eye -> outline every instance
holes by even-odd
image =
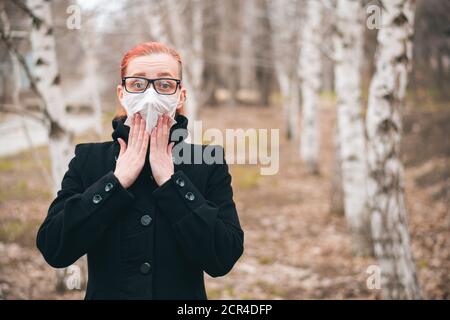
[[[171,87],[171,84],[167,82],[163,82],[162,81],[161,86],[163,89],[167,89]]]
[[[147,84],[146,80],[137,78],[128,78],[126,81],[126,85],[127,89],[131,91],[140,92],[146,88]]]

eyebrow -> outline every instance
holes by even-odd
[[[135,72],[137,73],[133,73],[132,76],[145,76],[145,72]]]
[[[166,76],[173,77],[173,76],[171,72],[163,71],[164,72],[160,72],[156,75],[159,77],[163,77]],[[132,76],[142,76],[144,77],[146,75],[145,72],[140,71],[142,72],[137,72],[132,74]]]
[[[166,76],[173,77],[172,73],[168,72],[160,72],[157,74],[160,78],[162,76]]]

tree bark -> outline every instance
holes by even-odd
[[[320,1],[312,0],[306,0],[306,15],[301,34],[301,43],[299,63],[299,73],[301,80],[302,104],[301,137],[301,142],[300,147],[301,157],[305,164],[309,172],[315,174],[319,172],[319,149],[320,143],[318,95],[321,84],[321,54],[319,46],[319,39],[321,24],[322,10]]]
[[[52,174],[54,182],[54,195],[58,191],[60,182],[63,176],[66,171],[68,162],[72,156],[72,135],[63,127],[67,117],[64,100],[60,83],[60,77],[55,48],[55,40],[53,35],[53,31],[50,2],[42,0],[28,0],[27,5],[33,13],[43,21],[41,22],[33,21],[30,35],[31,45],[33,57],[33,67],[36,84],[44,99],[48,110],[54,120],[49,127],[49,136],[50,140],[49,144],[52,166]]]
[[[247,0],[242,3],[243,8],[242,9],[241,18],[243,27],[240,42],[240,64],[239,89],[250,90],[255,90],[255,68],[252,62],[255,58],[254,49],[254,39],[253,35],[256,26],[255,21],[255,13],[256,9],[255,0]]]
[[[370,214],[367,204],[367,183],[368,173],[366,161],[366,151],[364,127],[360,97],[361,93],[361,64],[363,56],[363,38],[364,34],[363,13],[360,1],[350,0],[338,0],[336,10],[336,33],[334,37],[335,57],[335,88],[337,99],[337,118],[342,180],[342,185],[344,193],[344,204],[346,220],[352,237],[352,248],[355,255],[365,256],[373,254],[370,227]]]
[[[184,110],[185,114],[190,120],[187,128],[191,131],[194,120],[196,119],[199,106],[203,104],[202,95],[204,82],[203,75],[205,65],[204,58],[203,35],[203,2],[200,0],[192,0],[190,9],[191,17],[187,20],[182,11],[184,6],[186,6],[186,0],[182,1],[168,0],[163,3],[153,0],[148,3],[145,18],[149,25],[151,34],[154,41],[160,41],[164,43],[172,45],[180,54],[183,61],[183,79],[182,84],[187,88],[187,96]],[[167,16],[168,22],[164,20],[163,11]],[[192,19],[192,24],[187,22]],[[170,29],[170,33],[166,30]],[[182,35],[187,35],[186,38]]]
[[[98,85],[99,81],[98,72],[98,61],[95,49],[97,46],[97,39],[95,33],[96,30],[95,25],[92,21],[84,22],[84,31],[81,35],[81,42],[85,56],[85,75],[89,84],[90,95],[89,95],[92,100],[93,115],[95,120],[94,129],[99,139],[102,137],[102,109],[100,89]]]
[[[51,2],[43,0],[27,0],[27,6],[38,20],[33,18],[30,36],[33,61],[34,78],[37,86],[45,102],[47,111],[51,116],[48,133],[49,137],[49,151],[51,162],[51,169],[53,180],[53,193],[56,195],[70,160],[73,155],[73,150],[72,145],[73,135],[65,129],[65,123],[67,116],[63,95],[60,83],[60,74],[56,55],[52,16],[51,11]],[[61,290],[65,289],[64,282],[64,270],[57,270],[57,288]]]
[[[384,297],[390,299],[421,299],[421,293],[416,274],[415,264],[410,244],[410,239],[407,223],[407,215],[404,198],[404,186],[403,167],[400,157],[400,147],[402,126],[401,115],[407,82],[407,74],[411,67],[412,51],[412,42],[414,13],[413,0],[382,0],[381,27],[377,35],[378,46],[376,56],[376,70],[370,85],[368,111],[366,121],[368,137],[369,191],[369,204],[371,212],[372,232],[375,253],[381,269],[381,284]]]
[[[298,120],[299,100],[298,96],[299,86],[299,81],[296,68],[298,61],[298,52],[296,42],[298,39],[297,29],[295,26],[296,23],[297,1],[285,1],[281,2],[267,0],[269,18],[272,31],[272,46],[274,53],[274,65],[276,77],[280,90],[283,109],[284,125],[286,129],[286,136],[289,141],[297,136],[298,128]]]
[[[332,176],[330,198],[330,213],[343,216],[345,214],[344,199],[343,183],[342,176],[342,167],[341,150],[338,131],[339,130],[336,125],[333,136],[335,151],[334,149],[335,157],[332,168]]]

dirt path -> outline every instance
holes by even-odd
[[[236,186],[236,200],[245,233],[245,253],[230,275],[222,279],[208,279],[208,285],[213,296],[224,298],[238,297],[262,299],[343,298],[376,298],[377,292],[366,290],[366,268],[375,262],[370,259],[353,258],[350,251],[350,240],[347,234],[343,217],[331,214],[329,205],[333,154],[332,139],[326,139],[322,142],[320,162],[320,175],[316,176],[309,175],[299,159],[299,140],[288,142],[285,138],[285,132],[280,129],[280,169],[278,174],[271,176],[258,176],[258,166],[248,165],[244,167],[236,165],[231,166]],[[281,110],[260,108],[242,108],[237,112],[229,113],[207,110],[201,119],[207,119],[204,127],[213,127],[217,123],[221,123],[224,128],[254,127],[259,128],[282,128]],[[331,137],[333,132],[334,113],[330,106],[322,106],[321,133],[322,137]]]

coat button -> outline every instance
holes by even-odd
[[[195,195],[191,192],[187,192],[185,196],[187,200],[188,199],[189,201],[193,201],[195,199]]]
[[[99,194],[95,194],[92,200],[94,202],[92,203],[98,204],[102,199],[102,198]]]
[[[111,183],[107,183],[105,187],[105,191],[108,192],[113,188],[113,184]]]
[[[176,180],[176,184],[180,186],[180,187],[184,187],[185,183],[185,181],[181,178],[177,178]]]
[[[143,263],[140,267],[140,272],[143,274],[148,274],[150,271],[151,267],[150,263],[147,262]]]
[[[141,223],[143,226],[147,226],[152,222],[152,218],[148,215],[143,215],[141,218]]]

